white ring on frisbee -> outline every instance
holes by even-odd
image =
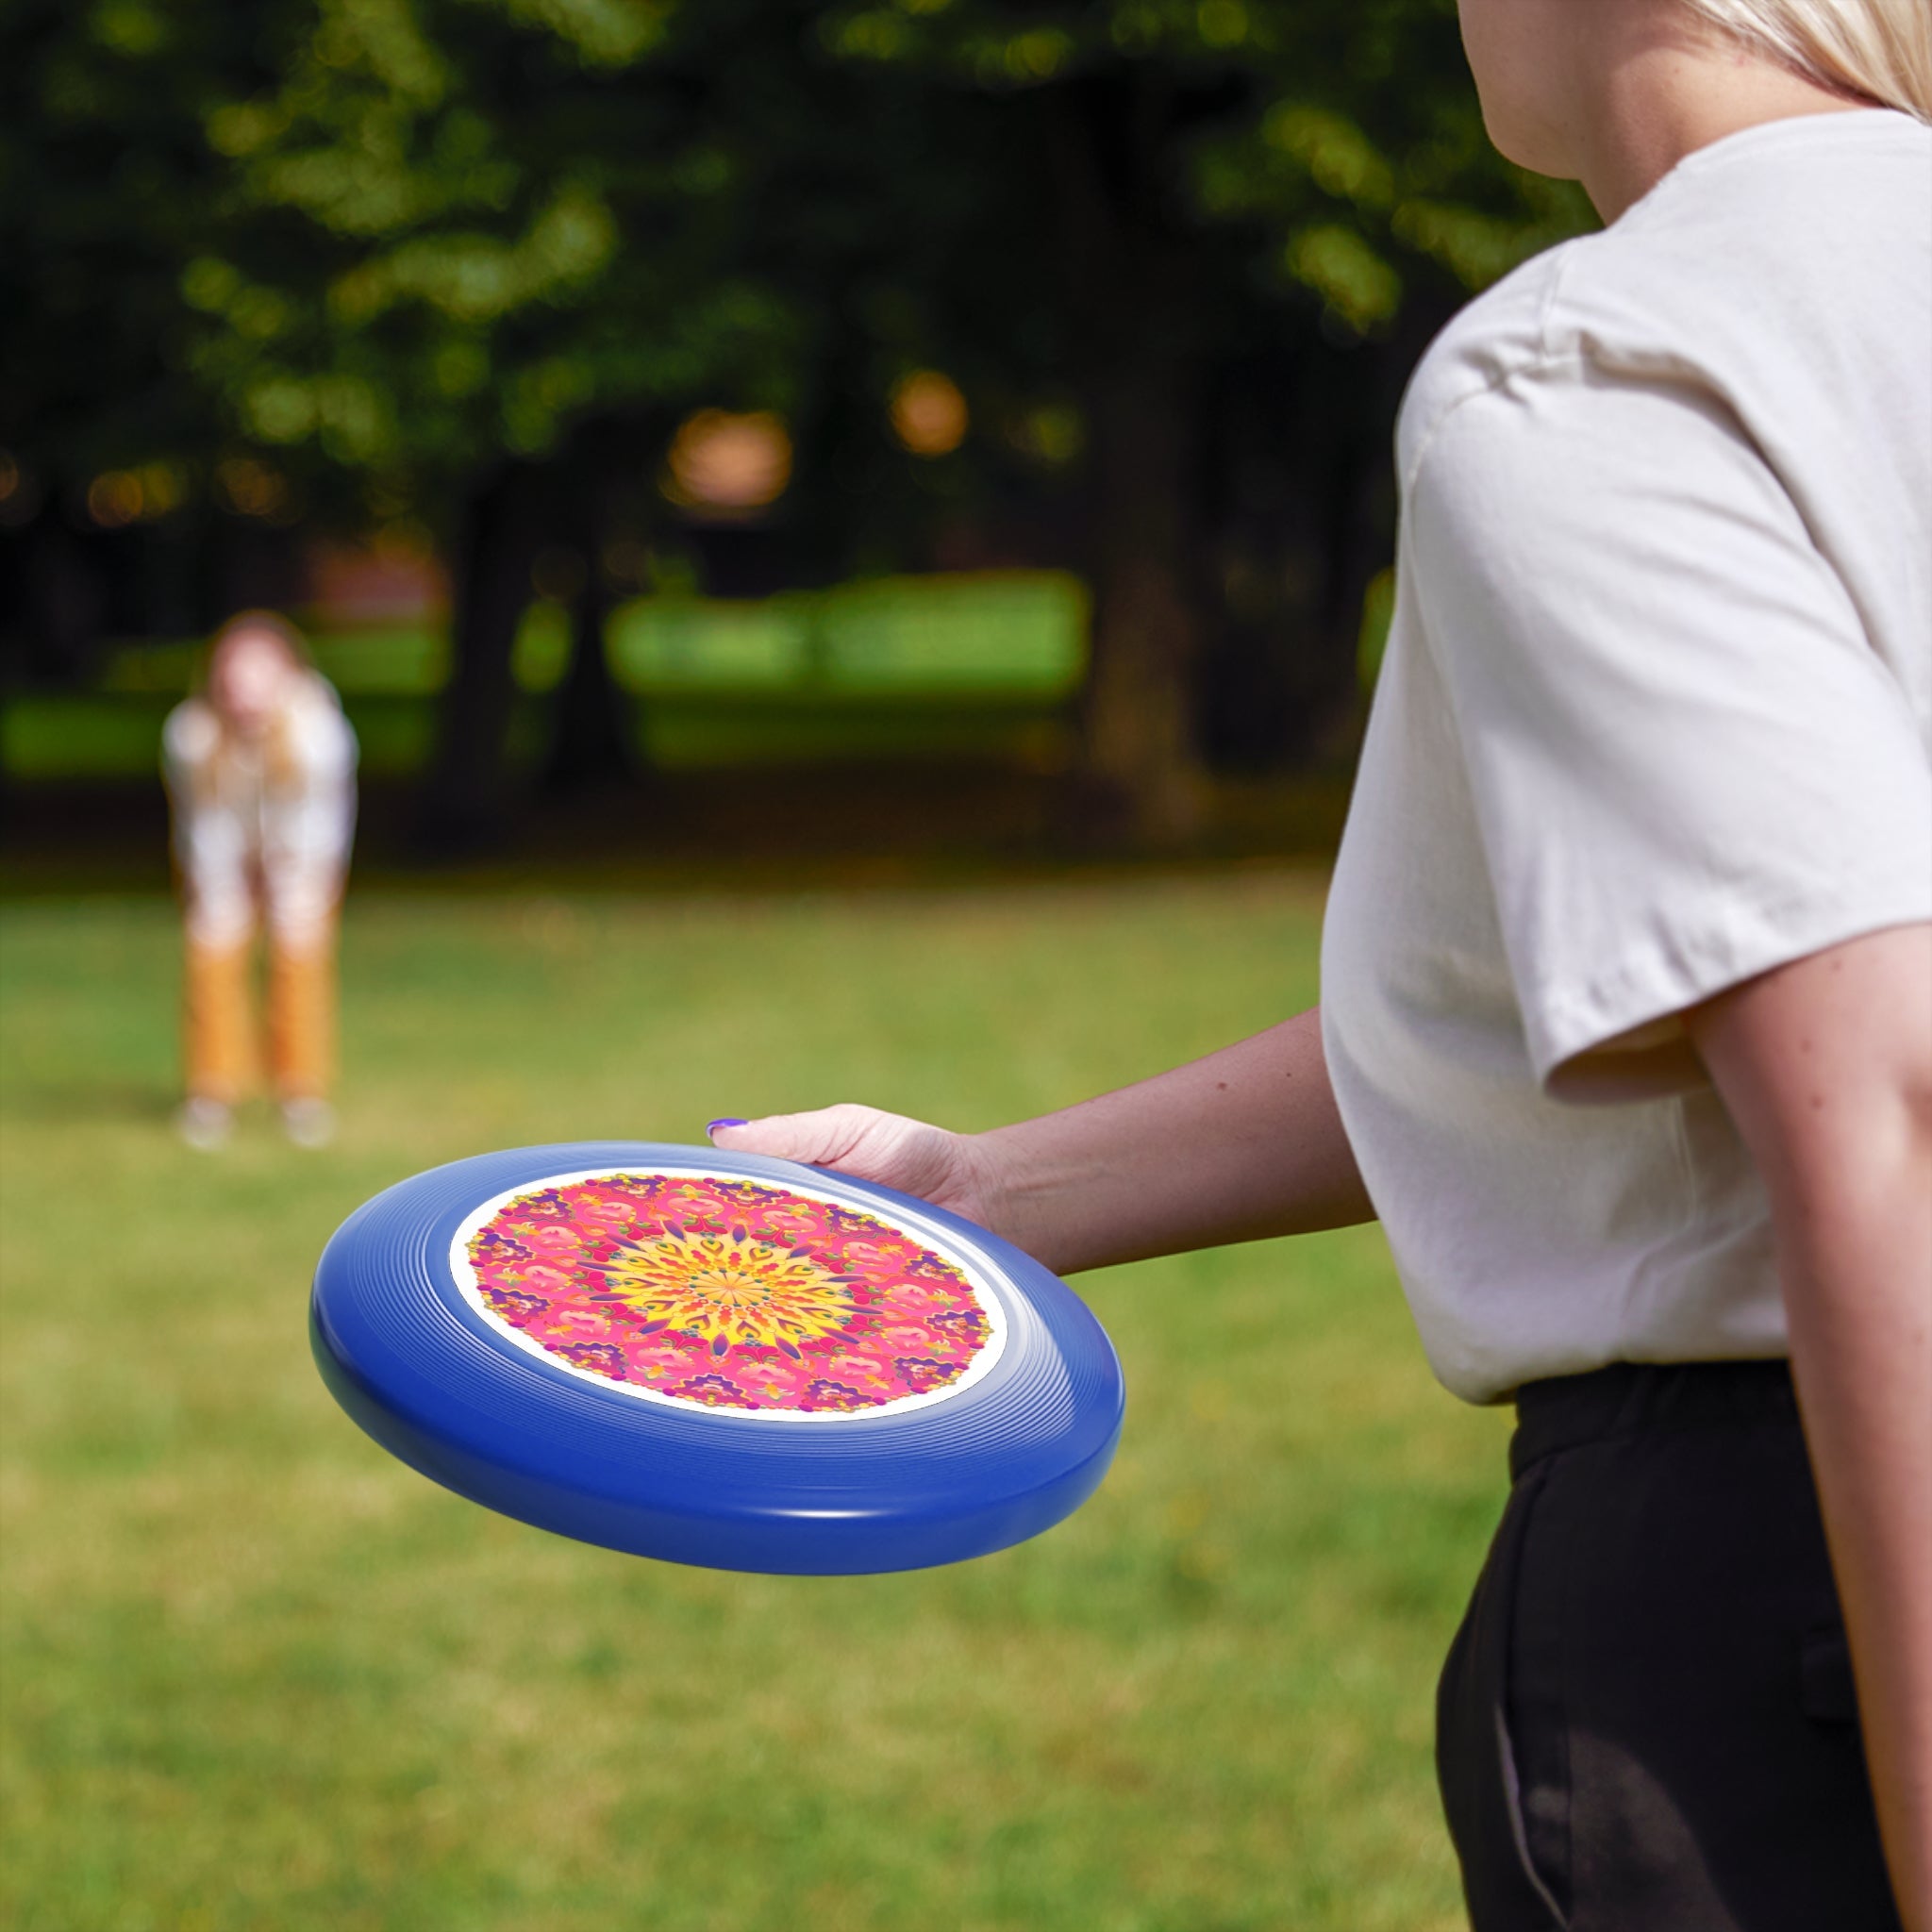
[[[954,1379],[936,1389],[865,1407],[858,1413],[871,1420],[934,1407],[959,1396],[992,1371],[1006,1349],[1008,1330],[1005,1309],[987,1279],[983,1264],[955,1231],[942,1229],[921,1216],[871,1200],[857,1208],[853,1195],[787,1179],[785,1191],[821,1205],[858,1211],[937,1252],[965,1280],[989,1325],[989,1335],[969,1365]],[[545,1364],[604,1390],[678,1410],[715,1414],[713,1407],[694,1398],[675,1395],[631,1381],[615,1382],[608,1374],[567,1360],[507,1320],[488,1302],[468,1248],[475,1236],[517,1200],[548,1190],[632,1176],[636,1170],[619,1166],[566,1172],[522,1183],[485,1201],[459,1224],[449,1248],[449,1268],[459,1292],[480,1318],[518,1348]],[[839,1425],[852,1422],[851,1411],[761,1407],[729,1410],[735,1420]],[[653,1164],[650,1174],[703,1181],[716,1178],[717,1166]]]

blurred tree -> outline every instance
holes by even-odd
[[[1393,499],[1385,458],[1398,386],[1425,337],[1457,299],[1589,219],[1579,196],[1507,168],[1488,145],[1457,40],[1454,0],[858,0],[821,16],[820,42],[845,62],[908,70],[1008,108],[1015,130],[999,180],[1007,232],[1033,231],[1034,248],[948,252],[948,264],[979,286],[947,291],[1014,365],[1023,343],[1051,341],[1052,375],[1074,403],[1087,451],[1088,566],[1096,593],[1095,657],[1086,698],[1090,772],[1128,805],[1142,836],[1182,836],[1194,819],[1202,674],[1235,664],[1232,711],[1250,710],[1260,625],[1299,618],[1304,704],[1335,703],[1349,688],[1360,592],[1385,555]],[[1271,513],[1266,530],[1212,523],[1218,502]],[[1241,466],[1272,473],[1259,490],[1226,487]]]
[[[196,547],[185,536],[232,432],[216,395],[182,376],[190,317],[180,299],[180,272],[218,233],[224,166],[203,140],[202,115],[223,99],[262,84],[269,71],[217,5],[154,6],[132,0],[73,8],[49,0],[19,0],[6,13],[0,87],[0,517],[12,622],[6,640],[34,675],[70,680],[83,675],[127,558],[176,565]],[[165,603],[184,612],[198,602],[198,586],[175,585]]]
[[[22,449],[122,448],[136,426],[209,470],[246,461],[326,508],[429,529],[457,558],[456,658],[431,788],[432,827],[448,843],[491,837],[503,820],[512,642],[540,552],[575,556],[576,658],[558,702],[552,774],[561,780],[623,755],[596,629],[604,600],[683,537],[658,481],[676,423],[702,406],[774,411],[791,425],[797,483],[767,519],[691,532],[702,561],[808,576],[903,560],[933,536],[1018,501],[1068,541],[1097,593],[1084,745],[1092,787],[1141,837],[1183,836],[1192,818],[1204,725],[1222,750],[1255,751],[1269,707],[1312,713],[1347,691],[1358,595],[1388,541],[1387,435],[1396,390],[1422,336],[1455,299],[1577,223],[1576,200],[1508,171],[1486,148],[1444,0],[254,0],[246,8],[108,0],[73,14],[27,0],[20,116],[6,155],[15,183],[47,175],[55,193],[25,218],[25,321],[7,318]],[[893,438],[886,398],[915,369],[946,371],[973,425],[958,446],[922,456]]]
[[[609,508],[643,456],[601,424],[661,441],[666,408],[730,393],[789,407],[797,325],[747,265],[748,187],[713,137],[713,94],[728,75],[725,4],[680,52],[665,44],[671,10],[641,0],[504,0],[492,5],[317,0],[279,51],[273,86],[225,103],[207,116],[208,140],[231,164],[229,244],[188,264],[182,293],[203,318],[192,364],[256,442],[356,473],[374,513],[423,519],[456,554],[455,657],[427,795],[427,831],[443,846],[488,842],[504,822],[512,644],[540,553],[563,548],[576,556],[574,633],[580,641],[558,710],[562,738],[551,770],[581,776],[623,758],[624,733],[585,727],[621,708],[595,640],[607,588]],[[256,309],[274,312],[273,330],[240,325]]]

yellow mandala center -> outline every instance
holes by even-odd
[[[835,1274],[800,1249],[786,1249],[738,1229],[717,1235],[671,1229],[645,1241],[625,1242],[599,1269],[612,1296],[644,1319],[648,1329],[670,1328],[703,1341],[719,1357],[734,1346],[763,1344],[796,1357],[801,1343],[837,1335],[853,1314],[852,1277]]]

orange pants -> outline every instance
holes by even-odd
[[[232,946],[217,947],[189,940],[186,956],[184,1025],[187,1089],[191,1095],[233,1105],[257,1087],[262,1067],[253,989],[255,945],[252,937]],[[334,1068],[336,1019],[336,934],[332,924],[298,949],[271,936],[268,965],[267,1067],[276,1099],[323,1098],[330,1088]]]

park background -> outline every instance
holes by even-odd
[[[178,1928],[566,1928],[1411,1932],[1460,1923],[1429,1766],[1431,1685],[1503,1492],[1503,1423],[1434,1389],[1374,1229],[1183,1257],[1084,1278],[1128,1374],[1125,1446],[1099,1497],[1039,1542],[946,1572],[814,1582],[686,1572],[566,1544],[460,1503],[389,1461],[332,1408],[306,1357],[305,1291],[320,1244],[358,1201],[416,1169],[493,1146],[603,1136],[695,1141],[706,1119],[860,1098],[970,1129],[1069,1102],[1253,1031],[1314,1000],[1321,896],[1389,611],[1394,408],[1422,347],[1468,295],[1590,219],[1574,190],[1520,175],[1488,151],[1447,0],[18,0],[0,27],[0,1924],[44,1932]],[[216,1158],[172,1139],[177,974],[157,741],[214,625],[258,604],[301,621],[363,741],[363,824],[345,924],[341,1138],[300,1154],[257,1119]]]

